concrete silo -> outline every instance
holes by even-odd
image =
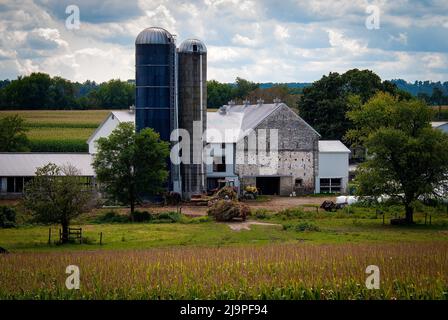
[[[176,47],[174,37],[166,30],[162,28],[153,27],[145,29],[139,33],[135,41],[136,81],[136,101],[135,105],[136,123],[136,128],[137,132],[145,128],[152,128],[159,133],[162,140],[166,141],[170,141],[170,135],[173,130],[177,128],[178,117],[177,112],[177,82],[176,59]],[[167,158],[170,175],[168,189],[180,192],[179,188],[180,186],[178,169]]]
[[[199,40],[195,39],[188,39],[181,43],[178,49],[178,92],[179,114],[179,128],[187,130],[190,135],[190,164],[181,164],[182,188],[184,198],[189,199],[191,195],[203,192],[206,188],[205,166],[203,162],[202,151],[205,144],[205,139],[202,139],[202,134],[206,130],[207,100],[207,52],[205,44]],[[193,127],[196,121],[196,128]]]

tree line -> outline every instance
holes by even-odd
[[[33,73],[28,76],[19,77],[15,80],[10,81],[6,80],[0,82],[0,109],[6,110],[9,109],[75,109],[121,109],[126,108],[133,104],[135,100],[135,86],[131,83],[115,79],[99,84],[93,81],[88,80],[83,83],[73,82],[60,77],[51,77],[47,74],[43,73]]]
[[[82,110],[89,109],[125,109],[135,104],[135,85],[133,81],[123,81],[115,79],[99,84],[93,81],[88,80],[82,83],[70,81],[60,77],[52,77],[44,73],[33,73],[27,76],[21,76],[14,80],[0,80],[0,110],[29,109],[78,109]],[[217,108],[226,104],[231,100],[241,103],[244,99],[250,99],[253,104],[260,98],[270,102],[277,97],[292,107],[296,106],[301,91],[300,87],[290,87],[286,84],[273,84],[266,86],[237,77],[234,83],[223,83],[213,80],[207,82],[208,97],[207,102],[207,108]]]
[[[398,88],[406,91],[412,94],[413,96],[430,97],[432,96],[435,89],[441,92],[444,96],[448,98],[448,81],[444,82],[436,81],[438,82],[426,81],[416,81],[413,83],[408,82],[402,79],[395,79],[390,81],[396,84]]]

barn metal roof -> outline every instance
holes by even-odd
[[[221,107],[220,111],[207,113],[207,142],[226,143],[235,143],[244,136],[245,136],[250,129],[254,129],[257,125],[274,111],[282,104],[263,104],[251,105],[247,104],[245,105],[226,105]],[[220,139],[216,139],[216,131],[220,131]]]
[[[80,171],[82,176],[94,176],[94,170],[91,164],[93,159],[91,154],[86,153],[27,153],[0,153],[0,177],[15,176],[35,176],[35,172],[38,167],[41,167],[51,162],[59,166],[72,165]]]
[[[183,41],[179,47],[178,52],[185,53],[191,53],[195,52],[202,53],[206,53],[207,49],[205,45],[201,40],[195,39],[188,39],[184,41]]]
[[[222,107],[223,112],[207,112],[207,142],[235,143],[240,139],[248,134],[250,130],[254,129],[266,118],[279,108],[287,105],[283,103],[271,103],[273,104],[257,103],[259,104],[227,105]],[[209,132],[213,132],[213,130],[217,130],[221,131],[222,141],[217,141],[210,136]],[[239,133],[234,135],[225,134],[225,130],[230,130]],[[311,126],[304,121],[304,123],[312,129],[316,134],[320,136]],[[302,119],[297,115],[298,118]]]
[[[351,151],[339,140],[320,140],[319,143],[319,152],[338,153],[350,153]]]
[[[162,28],[158,27],[151,27],[145,29],[139,33],[136,39],[135,44],[170,44],[175,42],[174,39],[173,35],[172,35],[166,30]]]
[[[437,128],[446,124],[448,124],[448,122],[440,121],[434,121],[436,122],[431,122],[431,126],[434,128]]]
[[[248,131],[255,129],[263,120],[276,110],[282,106],[287,106],[283,103],[274,103],[270,104],[258,103],[260,104],[228,105],[222,107],[222,111],[212,112],[207,112],[207,142],[212,143],[235,143],[248,134]],[[89,142],[95,137],[96,133],[99,129],[107,120],[111,115],[115,115],[119,122],[131,122],[135,123],[135,114],[128,111],[113,111],[91,136],[88,141]],[[304,123],[312,129],[316,134],[320,136],[309,124],[304,121]]]
[[[119,121],[120,122],[135,122],[135,114],[134,112],[126,111],[113,111],[111,112]]]

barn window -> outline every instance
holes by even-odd
[[[321,179],[320,180],[320,192],[323,193],[337,193],[341,192],[341,186],[342,179],[340,178],[323,178]]]
[[[9,193],[22,193],[23,191],[24,182],[24,178],[22,177],[8,177],[7,180],[6,191]]]
[[[301,188],[303,185],[303,180],[301,179],[295,179],[295,187],[297,188]]]

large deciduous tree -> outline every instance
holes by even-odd
[[[347,138],[357,143],[363,144],[367,149],[367,161],[359,166],[356,178],[357,192],[359,196],[380,196],[385,194],[401,200],[405,208],[406,222],[413,223],[413,215],[416,202],[422,196],[439,196],[438,190],[444,190],[448,177],[448,135],[439,130],[432,129],[430,124],[431,110],[420,100],[401,100],[387,93],[378,93],[364,105],[359,98],[357,102],[353,100],[352,110],[348,112],[348,118],[353,122],[354,128],[347,133]]]
[[[71,219],[88,210],[93,203],[94,195],[91,185],[85,183],[84,178],[80,176],[80,171],[75,167],[71,165],[60,167],[50,162],[49,164],[37,169],[35,177],[25,185],[23,198],[25,207],[31,211],[35,217],[37,221],[45,223],[59,223],[62,228],[62,243],[68,242],[68,230]]]
[[[131,209],[131,216],[134,212],[135,204],[141,195],[153,195],[163,190],[163,185],[169,175],[166,167],[169,154],[169,143],[160,140],[159,134],[148,128],[136,133],[132,123],[121,123],[111,134],[108,138],[100,138],[97,142],[98,146],[98,150],[93,163],[101,189],[105,192],[106,196],[112,200],[118,201],[124,204],[129,204]]]
[[[22,118],[17,115],[13,115],[0,118],[0,152],[20,152],[29,151],[28,146],[29,142],[26,135],[27,130],[25,126],[25,122]]]
[[[342,139],[347,131],[352,125],[351,121],[346,116],[349,106],[348,98],[352,95],[358,95],[363,103],[379,91],[385,91],[395,94],[399,92],[404,98],[410,98],[410,95],[400,92],[394,84],[388,81],[382,82],[379,76],[369,70],[364,70],[352,69],[343,74],[331,73],[327,76],[324,76],[309,87],[303,89],[303,94],[298,105],[300,117],[302,117],[321,134],[323,139]]]

